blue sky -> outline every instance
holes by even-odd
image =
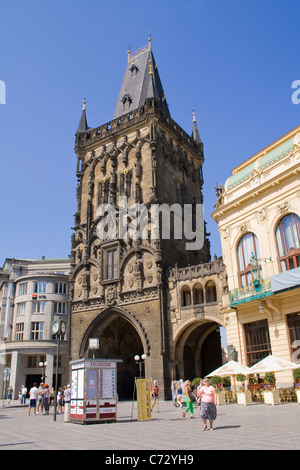
[[[6,84],[6,104],[0,104],[0,218],[0,265],[9,257],[37,258],[45,257],[65,257],[69,254],[74,214],[76,210],[76,157],[74,151],[74,136],[80,118],[83,98],[87,99],[88,126],[97,127],[112,119],[127,61],[127,47],[129,42],[133,51],[147,44],[149,30],[152,37],[152,46],[172,118],[189,134],[192,130],[192,112],[194,108],[205,153],[204,178],[205,216],[210,237],[212,254],[222,255],[217,227],[210,215],[213,210],[216,182],[223,184],[234,167],[300,124],[300,106],[292,103],[292,82],[300,79],[299,47],[300,43],[300,0],[256,0],[122,0],[86,0],[40,1],[0,0],[0,79]]]

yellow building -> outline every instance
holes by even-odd
[[[235,168],[223,187],[218,188],[218,199],[212,216],[217,223],[221,238],[223,258],[228,277],[228,294],[223,297],[223,305],[226,322],[228,346],[238,351],[238,361],[250,366],[270,354],[295,362],[300,362],[300,187],[299,183],[300,167],[300,125],[276,141]],[[290,386],[293,381],[292,371],[276,373],[277,386]]]

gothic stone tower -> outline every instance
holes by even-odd
[[[134,377],[138,375],[138,368],[134,360],[136,354],[146,354],[143,375],[158,380],[162,393],[169,394],[170,384],[172,337],[169,314],[167,310],[167,289],[166,274],[173,265],[183,266],[210,261],[209,244],[206,238],[202,250],[190,251],[185,250],[185,241],[180,239],[163,239],[160,232],[156,239],[150,236],[137,238],[130,235],[108,239],[98,238],[97,227],[102,218],[97,209],[102,204],[109,204],[116,209],[117,225],[119,225],[118,210],[121,195],[126,196],[128,207],[134,204],[142,204],[149,209],[152,204],[202,204],[202,183],[203,147],[194,117],[192,137],[184,131],[171,118],[149,40],[149,45],[132,55],[128,50],[128,61],[113,120],[97,128],[88,128],[86,115],[85,102],[76,135],[75,150],[77,157],[77,211],[75,215],[75,232],[72,237],[71,314],[71,358],[88,357],[89,338],[99,338],[100,347],[95,357],[120,358],[124,361],[118,367],[118,388],[120,398],[132,398]]]

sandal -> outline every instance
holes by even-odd
[[[193,416],[191,416],[191,419],[195,419],[195,417]]]
[[[185,418],[186,412],[184,410],[183,415],[184,419]]]
[[[203,427],[202,431],[204,431],[208,428],[207,427],[208,426]]]

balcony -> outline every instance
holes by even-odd
[[[244,303],[270,296],[273,294],[271,287],[271,279],[259,280],[255,280],[247,286],[245,286],[231,290],[228,293],[231,307]]]

